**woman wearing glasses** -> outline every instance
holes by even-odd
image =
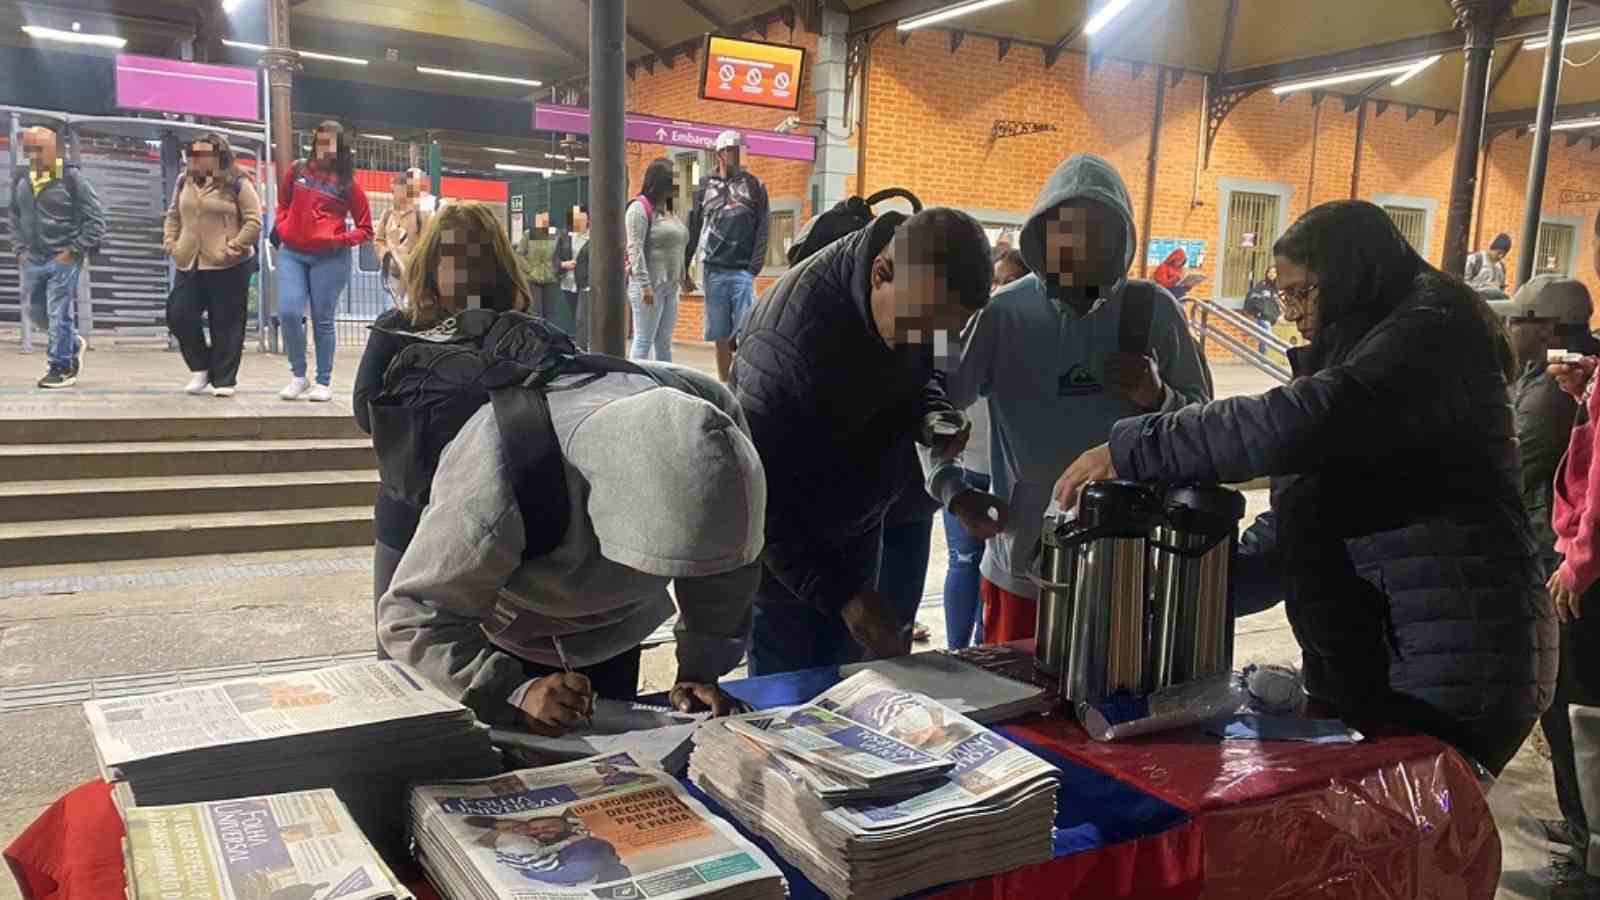
[[[1071,507],[1085,482],[1106,478],[1216,483],[1274,476],[1272,497],[1289,619],[1303,651],[1305,690],[1318,705],[1364,730],[1415,729],[1436,735],[1498,775],[1551,700],[1556,672],[1557,628],[1550,599],[1539,578],[1529,526],[1519,500],[1517,448],[1506,384],[1507,343],[1493,312],[1464,283],[1431,267],[1414,252],[1379,206],[1343,200],[1308,211],[1275,245],[1280,301],[1308,345],[1290,351],[1295,381],[1258,396],[1240,396],[1118,422],[1108,443],[1079,457],[1057,483],[1058,498]]]

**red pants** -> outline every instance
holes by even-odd
[[[1034,638],[1036,627],[1036,601],[1007,591],[984,579],[980,583],[980,596],[984,605],[983,639],[986,644]]]

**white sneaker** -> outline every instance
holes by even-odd
[[[212,397],[217,398],[225,398],[234,397],[236,390],[234,387],[213,387],[210,391]]]
[[[305,399],[311,402],[327,402],[331,401],[332,397],[331,387],[327,385],[315,384],[308,392]]]
[[[204,371],[193,373],[192,377],[185,388],[185,393],[192,395],[200,395],[207,392],[209,388],[209,373]]]
[[[288,401],[303,399],[310,388],[309,381],[301,376],[293,379],[279,392],[279,398]]]

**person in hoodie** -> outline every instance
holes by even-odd
[[[703,282],[705,306],[705,340],[715,342],[719,377],[726,383],[730,376],[736,335],[754,299],[754,280],[764,267],[768,253],[769,229],[769,203],[766,188],[741,162],[743,139],[738,131],[730,130],[720,133],[715,142],[717,171],[705,178],[695,192],[689,222],[684,271],[689,272],[696,253],[703,253]]]
[[[742,413],[729,390],[707,375],[664,363],[648,362],[649,373],[578,374],[556,378],[547,390],[550,415],[563,458],[570,520],[561,542],[548,554],[524,561],[525,527],[492,404],[485,404],[447,445],[433,478],[430,499],[378,609],[379,640],[390,657],[409,664],[489,724],[516,724],[541,734],[559,734],[592,712],[592,695],[628,702],[638,690],[641,644],[676,611],[677,678],[669,697],[675,709],[726,714],[736,705],[716,683],[742,659],[750,628],[752,599],[759,581],[767,482]]]
[[[926,453],[927,489],[971,534],[988,540],[981,567],[985,641],[996,642],[1033,637],[1038,590],[1029,575],[1052,485],[1064,467],[1085,450],[1103,443],[1116,420],[1144,412],[1172,410],[1212,398],[1211,377],[1173,297],[1159,285],[1126,277],[1138,245],[1128,193],[1119,173],[1101,157],[1085,154],[1066,160],[1049,179],[1022,231],[1019,248],[1031,274],[1003,287],[967,327],[959,361],[947,377],[947,398],[957,409],[985,401],[990,420],[990,493],[972,487],[955,461],[937,461]],[[1129,330],[1143,331],[1147,320],[1148,340],[1136,347],[1124,346]],[[990,516],[990,509],[1006,511],[1001,520]]]
[[[1498,318],[1469,286],[1420,259],[1381,207],[1361,201],[1336,201],[1307,211],[1274,245],[1281,303],[1309,344],[1289,351],[1295,380],[1269,391],[1128,418],[1114,425],[1109,441],[1083,453],[1057,481],[1056,498],[1070,510],[1084,484],[1106,478],[1217,483],[1271,476],[1277,550],[1287,590],[1286,612],[1302,651],[1305,690],[1321,715],[1337,716],[1366,733],[1409,729],[1432,734],[1498,775],[1551,702],[1557,673],[1558,635],[1553,601],[1545,589],[1519,487],[1519,455],[1508,386],[1509,355]]]
[[[948,208],[929,208],[911,217],[889,212],[810,256],[787,274],[751,312],[733,368],[733,384],[768,476],[766,547],[749,657],[752,676],[858,660],[865,652],[882,657],[906,653],[911,622],[877,586],[886,515],[905,488],[918,489],[913,444],[935,445],[941,457],[958,453],[966,434],[937,434],[928,420],[961,419],[944,397],[934,364],[934,346],[954,333],[988,300],[992,273],[987,237],[976,219]]]

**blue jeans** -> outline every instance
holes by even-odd
[[[980,591],[980,566],[984,555],[985,543],[971,536],[953,514],[945,510],[943,516],[949,556],[944,591],[944,607],[949,649],[959,649],[983,642]],[[963,483],[970,489],[988,491],[991,482],[989,476],[968,471],[963,476]]]
[[[900,624],[903,640],[909,641],[925,589],[930,553],[933,516],[912,521],[884,525],[877,589],[890,599]]]
[[[337,342],[335,323],[338,303],[351,277],[351,253],[346,247],[324,254],[305,254],[283,247],[278,254],[278,279],[279,321],[292,374],[297,378],[306,378],[306,346],[304,320],[308,306],[313,324],[317,364],[316,383],[330,386]]]
[[[718,268],[707,266],[704,271],[704,289],[705,317],[704,338],[709,341],[721,341],[731,339],[737,332],[754,300],[754,275],[747,270]]]
[[[633,319],[633,336],[629,359],[670,362],[672,357],[672,338],[676,320],[680,285],[676,283],[653,288],[653,304],[643,303],[644,284],[640,281],[630,279],[627,288]]]
[[[70,370],[76,355],[77,298],[81,261],[64,265],[53,257],[42,263],[25,262],[21,273],[30,310],[36,324],[48,331],[47,361],[51,369]]]

